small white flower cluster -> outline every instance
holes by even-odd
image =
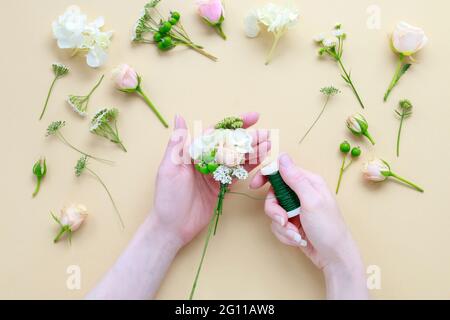
[[[80,8],[76,6],[70,6],[61,17],[60,15],[57,20],[53,22],[52,27],[54,36],[57,41],[58,47],[62,49],[74,49],[76,53],[80,51],[87,53],[86,59],[89,66],[95,68],[102,66],[105,62],[107,58],[107,52],[106,52],[110,45],[113,32],[112,31],[104,32],[100,30],[105,24],[103,17],[99,17],[94,21],[90,23],[87,22],[87,16],[81,12]]]
[[[282,6],[271,3],[269,3],[262,7],[254,10],[246,17],[244,22],[245,26],[245,32],[247,36],[253,38],[258,36],[260,32],[259,24],[266,26],[268,32],[272,32],[276,34],[282,34],[289,28],[293,26],[298,22],[299,16],[298,10],[292,6]]]
[[[337,46],[340,38],[344,38],[347,36],[346,35],[345,31],[341,29],[341,24],[336,24],[334,28],[331,32],[329,36],[328,36],[324,33],[319,34],[313,38],[315,42],[322,45],[327,48],[332,48]]]
[[[84,106],[85,106],[87,101],[87,97],[83,96],[78,96],[70,95],[67,100],[67,102],[69,105],[73,110],[75,112],[82,117],[84,117],[87,115],[86,111],[83,111]]]
[[[224,185],[228,185],[232,183],[233,179],[233,177],[235,177],[240,180],[244,180],[248,178],[248,172],[242,167],[241,166],[233,168],[227,167],[228,166],[220,165],[213,174],[214,179]]]

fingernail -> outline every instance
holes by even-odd
[[[293,162],[291,158],[286,154],[282,154],[279,159],[279,162],[281,166],[285,167],[289,167],[293,165]]]
[[[301,237],[300,234],[292,230],[287,230],[286,233],[287,237],[289,238],[296,243],[300,245],[304,241]]]
[[[277,215],[273,217],[274,221],[280,225],[280,226],[284,226],[285,225],[285,221],[284,217]]]

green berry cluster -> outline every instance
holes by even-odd
[[[204,155],[199,163],[195,164],[195,166],[196,170],[203,174],[207,175],[211,174],[215,172],[219,166],[215,161],[215,156],[214,152],[209,155]]]
[[[215,127],[215,129],[229,129],[233,130],[237,129],[242,128],[244,124],[242,119],[241,118],[233,117],[228,117],[219,122]]]
[[[344,142],[340,144],[340,151],[345,154],[347,154],[350,152],[352,157],[354,158],[358,158],[361,154],[362,152],[360,148],[361,147],[357,147],[351,148],[351,147],[350,143],[348,141],[344,141]]]
[[[166,21],[161,21],[158,32],[155,32],[152,39],[156,42],[159,49],[165,51],[172,49],[175,45],[172,37],[170,34],[170,32],[175,25],[179,22],[181,15],[177,12],[171,12],[170,18]]]

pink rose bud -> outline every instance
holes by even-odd
[[[201,0],[197,2],[199,7],[199,13],[201,17],[207,20],[212,24],[214,24],[219,23],[224,13],[224,9],[221,0]]]
[[[136,89],[139,85],[139,77],[135,70],[128,65],[127,64],[123,64],[119,66],[113,71],[113,79],[115,83],[115,84],[119,90],[131,90]]]

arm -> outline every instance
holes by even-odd
[[[265,206],[266,213],[272,220],[272,231],[281,242],[287,245],[299,247],[303,252],[317,267],[323,271],[325,279],[328,299],[368,299],[368,294],[363,263],[356,245],[342,217],[334,196],[322,178],[312,173],[297,167],[288,155],[282,155],[279,160],[280,164],[280,173],[285,181],[299,197],[302,205],[301,215],[289,220],[286,212],[278,203],[272,190],[269,191]],[[252,189],[262,187],[267,181],[262,175],[257,174],[251,184]],[[306,239],[307,245],[303,246]]]
[[[172,262],[183,243],[174,236],[158,226],[154,213],[147,217],[124,252],[95,289],[87,295],[87,299],[133,299],[154,298],[155,295]]]

